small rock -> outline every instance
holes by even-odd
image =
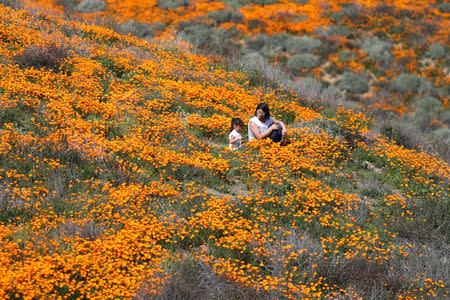
[[[363,161],[363,166],[364,166],[368,169],[373,171],[378,174],[382,174],[382,170],[378,168],[377,168],[371,163],[367,161]]]

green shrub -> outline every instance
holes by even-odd
[[[420,140],[421,134],[417,128],[411,124],[405,121],[394,120],[392,121],[387,121],[382,124],[380,128],[380,132],[391,140],[395,141],[398,145],[403,146],[408,149],[412,149],[419,150],[419,146],[423,143]]]
[[[96,12],[103,11],[106,9],[106,5],[104,1],[100,0],[84,0],[75,6],[75,10],[82,13],[91,13]]]
[[[199,47],[203,47],[204,46],[211,41],[212,37],[213,30],[208,25],[201,23],[191,23],[186,26],[176,34],[183,39]],[[185,26],[182,23],[181,26]]]
[[[381,40],[377,36],[373,37],[366,37],[363,42],[362,49],[367,54],[369,58],[376,61],[380,63],[385,67],[389,67],[392,62],[392,55],[390,51],[392,47],[390,42]]]
[[[392,81],[392,86],[395,91],[402,93],[408,93],[410,92],[414,93],[421,92],[425,92],[431,89],[432,87],[430,82],[424,78],[421,78],[416,75],[407,73],[402,73]]]
[[[340,103],[343,99],[343,97],[341,91],[333,85],[331,85],[326,88],[320,93],[319,98],[325,103],[329,104],[333,104]]]
[[[273,4],[278,2],[278,0],[221,0],[228,6],[232,8],[237,9],[250,3],[261,5],[266,5]]]
[[[266,56],[271,57],[275,56],[282,52],[286,52],[286,47],[289,42],[291,38],[289,35],[282,33],[280,34],[275,34],[271,36],[268,37],[264,45],[260,51],[261,53],[262,54]]]
[[[216,25],[227,22],[233,22],[237,23],[242,21],[243,17],[243,15],[239,12],[238,12],[231,10],[223,10],[219,11],[215,11],[209,12],[208,17],[214,20],[214,21]]]
[[[302,70],[309,69],[311,69],[317,66],[319,62],[319,58],[316,56],[309,54],[298,54],[300,55],[295,55],[290,58],[287,62],[287,67],[289,71],[296,75],[300,75],[302,72]]]
[[[311,77],[307,77],[300,81],[300,82],[294,89],[294,90],[298,95],[304,99],[306,99],[315,100],[319,98],[320,93],[322,89],[322,84],[316,79]]]
[[[436,8],[440,11],[446,13],[450,13],[450,3],[442,3],[444,4],[440,4],[436,5]]]
[[[153,38],[154,36],[153,30],[152,30],[148,24],[136,22],[135,20],[130,20],[125,22],[120,25],[119,30],[122,34],[130,34],[140,38]]]
[[[287,51],[297,54],[306,53],[310,53],[314,50],[319,48],[322,46],[322,42],[318,39],[313,38],[305,36],[303,37],[296,37],[289,41],[287,45]]]
[[[413,116],[416,123],[420,126],[425,129],[429,126],[431,121],[440,118],[444,111],[444,108],[439,100],[431,96],[428,95],[420,98],[416,101],[416,109]]]
[[[22,9],[23,7],[23,1],[21,0],[0,0],[0,4],[4,4],[2,5],[9,7],[13,9]]]
[[[243,37],[247,47],[248,48],[252,50],[257,51],[261,50],[264,46],[267,40],[268,40],[268,36],[264,34],[255,34],[257,35]]]
[[[347,50],[343,50],[338,53],[338,58],[339,62],[343,62],[342,63],[350,61],[354,59],[355,57],[354,53],[351,51]]]
[[[250,52],[242,57],[243,64],[248,68],[253,69],[259,69],[263,67],[265,63],[265,61],[264,57],[257,52]]]
[[[344,73],[341,80],[338,84],[339,89],[347,91],[351,93],[358,94],[366,93],[367,92],[369,87],[367,79],[359,74],[354,73],[350,72],[344,72]]]
[[[439,59],[445,57],[446,53],[446,48],[442,45],[438,43],[432,43],[426,53],[426,57],[427,56],[433,59]]]
[[[450,129],[445,127],[443,127],[438,129],[434,131],[433,130],[433,135],[441,142],[443,142],[449,144],[450,144]]]
[[[190,0],[158,0],[158,6],[164,9],[174,9],[183,6],[187,6],[190,4]]]

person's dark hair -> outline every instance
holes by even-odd
[[[234,130],[234,126],[244,126],[244,123],[242,119],[240,118],[232,118],[231,122],[230,131],[230,132]]]
[[[261,109],[264,113],[265,114],[265,118],[266,120],[270,117],[270,113],[268,105],[265,103],[259,103],[256,108],[255,113],[255,117],[257,114],[257,110]]]

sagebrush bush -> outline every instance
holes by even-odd
[[[439,100],[431,96],[427,95],[416,100],[416,108],[413,117],[415,122],[424,129],[426,129],[431,125],[431,121],[435,120],[440,118],[444,111],[442,104]]]
[[[365,77],[360,74],[358,74],[350,72],[344,72],[340,81],[338,84],[339,89],[344,90],[351,93],[358,94],[362,94],[367,92],[369,87],[368,82],[368,81]]]
[[[181,26],[184,27],[177,34],[178,36],[187,41],[199,47],[203,47],[204,46],[211,41],[212,37],[213,30],[208,25],[201,23],[190,23],[185,26],[182,23]]]
[[[22,9],[23,7],[23,1],[21,0],[0,0],[0,4],[7,6],[13,9]]]
[[[305,36],[301,37],[296,37],[290,40],[287,44],[287,51],[295,54],[310,53],[319,48],[322,46],[322,42],[318,39],[313,38]]]
[[[322,84],[316,79],[311,77],[307,77],[300,81],[300,83],[295,86],[294,90],[298,95],[304,99],[317,100],[322,90]]]
[[[425,78],[419,77],[414,74],[404,73],[400,74],[400,75],[393,79],[392,84],[393,89],[398,92],[403,93],[411,93],[409,92],[415,93],[419,92],[422,93],[431,90],[432,86],[430,82]]]
[[[450,129],[445,127],[442,127],[432,132],[435,137],[441,142],[445,143],[450,144]]]
[[[264,66],[265,62],[265,60],[263,56],[257,52],[251,52],[246,54],[242,57],[242,61],[244,65],[250,69],[260,69]]]
[[[412,149],[419,150],[420,146],[424,143],[422,136],[422,134],[418,129],[418,128],[411,123],[407,121],[399,120],[396,119],[383,122],[380,128],[380,132],[385,136],[394,141],[399,145],[403,146],[408,149]]]
[[[226,5],[232,8],[234,8],[236,9],[251,3],[262,5],[266,5],[273,4],[278,2],[278,0],[221,0],[226,3]]]
[[[149,25],[145,23],[136,22],[135,20],[130,20],[123,23],[119,26],[119,29],[120,33],[125,34],[130,34],[140,38],[150,38],[154,37],[154,35],[153,31]]]
[[[246,44],[247,48],[252,49],[250,50],[258,51],[263,48],[265,44],[268,39],[268,36],[264,34],[255,34],[257,35],[247,36],[243,38]]]
[[[158,6],[164,9],[174,9],[183,6],[187,6],[190,4],[190,0],[158,0]]]
[[[345,63],[346,62],[350,61],[354,59],[355,55],[352,51],[347,50],[343,50],[339,52],[338,55],[339,62]]]
[[[433,59],[439,59],[445,57],[446,53],[446,48],[442,45],[439,43],[432,43],[426,53],[426,57],[427,56]]]
[[[76,5],[74,9],[79,12],[84,13],[91,13],[96,12],[103,11],[106,9],[106,5],[104,1],[100,0],[83,0],[83,1]]]
[[[214,20],[215,24],[218,25],[222,23],[229,22],[233,22],[237,23],[242,21],[243,17],[243,16],[240,12],[232,10],[223,10],[219,11],[213,11],[208,13],[208,17]]]
[[[317,66],[319,62],[319,58],[317,56],[310,54],[298,54],[300,55],[295,55],[288,59],[287,63],[287,67],[289,71],[296,75],[300,75],[304,69],[311,69]]]
[[[450,13],[450,3],[444,3],[436,5],[436,8],[440,11],[446,13]]]
[[[382,64],[382,66],[387,68],[391,65],[392,61],[392,57],[391,50],[392,46],[389,41],[384,41],[380,40],[377,36],[373,37],[366,37],[361,48],[367,54],[369,58],[378,62]]]
[[[69,50],[68,48],[52,44],[48,45],[37,45],[31,46],[21,53],[12,57],[13,61],[17,63],[20,67],[25,68],[29,68],[34,67],[35,69],[39,69],[43,68],[52,70],[56,72],[60,70],[61,65],[65,59],[69,57]]]
[[[263,55],[270,57],[276,56],[280,53],[285,52],[287,44],[291,38],[289,35],[282,33],[280,34],[275,34],[271,36],[268,37],[265,42],[264,45],[260,51]]]
[[[342,102],[343,98],[341,91],[336,87],[333,85],[331,85],[324,89],[323,89],[319,96],[319,97],[322,101],[323,102],[330,105],[335,105]]]

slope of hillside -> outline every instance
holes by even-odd
[[[0,4],[0,228],[0,272],[5,275],[0,280],[0,298],[142,298],[240,298],[244,299],[353,298],[446,298],[450,284],[448,166],[442,159],[402,147],[371,131],[372,120],[362,113],[342,108],[326,108],[291,91],[275,88],[276,84],[258,74],[231,65],[221,58],[195,54],[188,44],[169,42],[154,45],[130,36],[122,36],[108,29],[62,19],[58,16],[34,10],[15,10]],[[268,102],[274,115],[289,124],[289,141],[280,146],[264,140],[247,143],[238,153],[226,149],[229,121],[237,115],[247,122],[259,102]]]
[[[263,69],[266,64],[274,64],[288,72],[296,79],[298,88],[307,90],[305,97],[329,99],[331,95],[339,94],[351,103],[376,110],[391,111],[403,116],[411,125],[437,141],[450,144],[450,116],[448,100],[450,95],[449,50],[450,6],[444,1],[412,1],[318,0],[300,1],[278,0],[227,0],[221,1],[187,0],[131,1],[101,0],[41,0],[37,1],[23,0],[29,6],[49,9],[61,14],[107,25],[123,33],[130,33],[140,37],[159,40],[174,35],[187,41],[206,51],[233,57],[242,57],[252,68]],[[406,128],[386,121],[386,126],[410,134]]]

